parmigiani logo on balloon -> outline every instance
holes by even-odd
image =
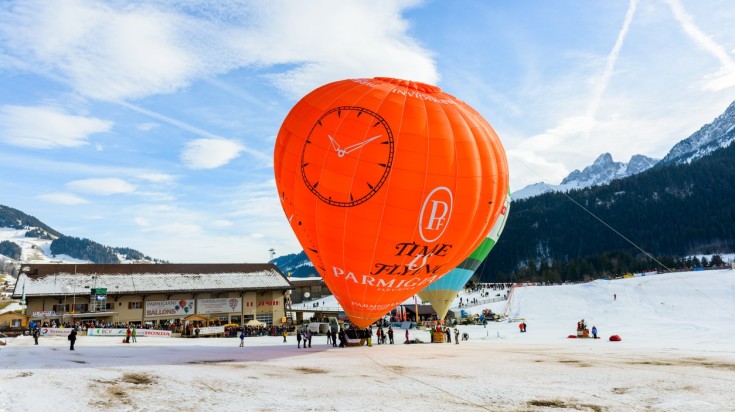
[[[419,223],[419,232],[422,239],[428,243],[432,243],[441,237],[444,233],[449,223],[453,206],[453,196],[451,190],[446,187],[440,186],[431,191],[424,201],[421,211]]]
[[[379,278],[369,275],[356,275],[352,272],[345,273],[344,269],[333,266],[333,275],[338,278],[343,277],[345,281],[350,281],[356,284],[368,285],[375,288],[379,291],[390,291],[410,290],[418,286],[427,285],[438,279],[440,275],[436,274],[423,278],[394,278],[387,280],[383,278]]]

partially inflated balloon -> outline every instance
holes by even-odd
[[[276,183],[283,208],[291,226],[309,258],[352,322],[359,327],[367,326],[453,268],[478,247],[503,209],[508,186],[508,169],[504,151],[496,134],[486,120],[467,104],[431,85],[397,79],[375,78],[337,81],[318,88],[301,99],[288,114],[279,131],[274,152],[274,164]]]
[[[461,263],[457,267],[428,286],[418,294],[421,299],[425,301],[429,301],[437,313],[439,319],[443,320],[457,294],[467,283],[481,264],[486,258],[498,240],[502,232],[509,213],[511,200],[509,192],[505,201],[505,206],[490,232],[477,249],[476,249]]]

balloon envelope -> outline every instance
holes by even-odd
[[[309,258],[352,322],[359,327],[367,326],[453,268],[479,246],[503,209],[508,186],[508,168],[503,148],[491,125],[467,104],[431,85],[397,79],[375,78],[342,80],[319,87],[300,100],[285,118],[277,137],[274,153],[274,166],[277,189],[286,217]]]
[[[502,232],[510,210],[511,198],[508,192],[505,202],[505,206],[490,232],[477,249],[476,249],[461,263],[457,267],[428,286],[418,294],[421,299],[425,301],[429,301],[436,312],[439,319],[443,320],[456,296],[458,291],[464,287],[488,255],[498,240]]]

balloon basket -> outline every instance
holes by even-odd
[[[445,343],[446,341],[446,334],[440,331],[433,331],[431,336],[432,338],[431,342],[434,343]]]

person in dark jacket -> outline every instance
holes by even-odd
[[[301,332],[302,331],[298,330],[296,331],[297,347],[297,348],[301,348],[301,343],[302,337]],[[306,347],[306,342],[305,345]]]
[[[40,329],[37,327],[36,327],[33,332],[33,336],[35,344],[36,345],[38,345],[38,341],[40,334]]]
[[[75,328],[72,328],[72,329],[69,335],[68,334],[68,339],[70,343],[70,350],[75,350],[74,348],[75,342],[77,338],[77,332]]]

